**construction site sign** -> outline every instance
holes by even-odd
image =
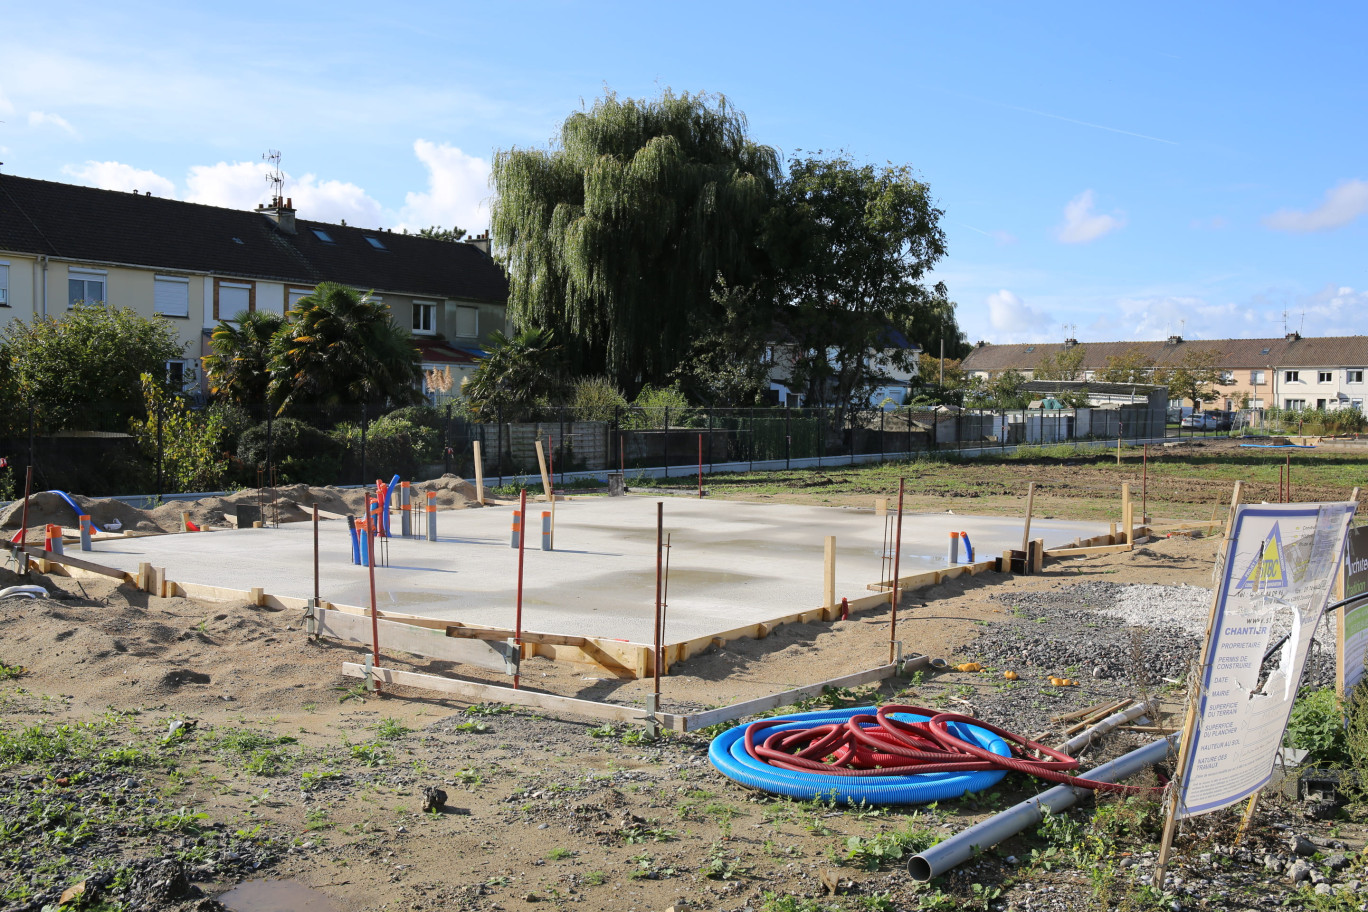
[[[1230,805],[1253,793],[1269,782],[1316,628],[1335,586],[1354,503],[1242,505],[1236,508],[1232,529],[1218,569],[1218,585],[1203,655],[1200,697],[1181,773],[1178,814],[1185,817],[1210,812]],[[1285,631],[1288,636],[1264,672],[1264,657]]]
[[[1346,544],[1343,598],[1347,600],[1358,598],[1362,601],[1346,605],[1341,609],[1337,626],[1338,639],[1337,670],[1338,689],[1342,696],[1348,695],[1365,676],[1365,668],[1368,664],[1368,526],[1361,526],[1350,530]]]

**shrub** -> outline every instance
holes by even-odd
[[[627,400],[614,384],[605,377],[584,377],[574,382],[570,404],[575,420],[613,422],[628,405]]]
[[[271,427],[271,447],[273,459],[279,470],[278,480],[282,484],[304,483],[313,484],[332,484],[339,480],[344,449],[332,436],[301,420],[290,418],[281,418],[274,421]],[[267,424],[263,422],[244,431],[239,440],[237,455],[245,475],[243,481],[254,484],[256,468],[265,464],[267,453]]]
[[[366,472],[368,476],[387,479],[396,474],[405,479],[415,478],[421,462],[440,458],[440,432],[430,427],[419,426],[390,414],[369,424],[366,437]],[[359,476],[361,469],[361,436],[359,425],[347,423],[338,426],[332,433],[333,439],[346,450],[344,471],[347,477]]]
[[[631,405],[631,411],[624,417],[623,427],[629,429],[664,429],[668,427],[689,427],[696,416],[678,385],[658,388],[648,383],[642,389]]]
[[[1284,739],[1285,745],[1309,751],[1311,763],[1337,766],[1349,761],[1343,707],[1332,687],[1301,693],[1293,708]]]

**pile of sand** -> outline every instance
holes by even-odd
[[[325,513],[359,515],[364,512],[366,489],[340,489],[334,486],[316,487],[300,484],[261,490],[245,489],[232,494],[193,501],[172,500],[151,510],[143,510],[117,500],[88,498],[80,495],[71,496],[101,529],[117,521],[121,529],[147,533],[180,532],[183,512],[192,522],[201,527],[234,527],[238,505],[260,506],[267,517],[275,510],[279,522],[305,521],[310,518],[313,504]],[[454,475],[445,475],[437,479],[412,484],[413,501],[420,509],[425,505],[427,492],[434,492],[436,506],[444,511],[479,505],[474,485]],[[31,496],[28,504],[27,525],[30,530],[51,524],[77,528],[77,515],[68,503],[55,492],[41,492]],[[0,512],[0,528],[19,529],[24,508],[23,501],[17,501]],[[486,488],[486,499],[493,497]]]

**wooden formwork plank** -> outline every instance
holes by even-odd
[[[650,716],[645,710],[498,686],[456,680],[433,675],[387,668],[371,670],[379,681],[388,685],[400,685],[446,693],[469,703],[495,702],[530,707],[609,721],[639,723],[646,721]],[[343,675],[363,679],[366,675],[365,666],[355,663],[343,663]]]
[[[464,640],[447,637],[443,631],[377,619],[381,651],[397,650],[416,655],[480,667],[500,672],[509,671],[505,653],[512,655],[511,649],[499,650],[485,640]],[[365,644],[372,643],[371,620],[333,610],[317,611],[320,635]]]
[[[851,687],[886,679],[896,673],[897,665],[890,664],[763,697],[693,714],[662,714],[661,724],[665,727],[678,732],[693,731],[721,722],[732,720],[796,702],[804,697],[819,695],[825,687]]]
[[[115,579],[121,582],[136,583],[133,575],[123,571],[111,568],[83,559],[64,554],[60,555],[40,549],[24,548],[22,552],[37,559],[44,560],[71,568],[79,569],[86,572]]]
[[[1127,552],[1133,550],[1132,546],[1127,544],[1066,548],[1048,550],[1043,553],[1046,558],[1053,558],[1102,555],[1107,554]]]

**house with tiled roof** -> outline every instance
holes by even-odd
[[[1079,379],[1090,380],[1118,359],[1132,356],[1157,368],[1177,366],[1193,352],[1215,351],[1224,382],[1218,389],[1217,408],[1363,408],[1368,388],[1364,381],[1368,360],[1368,336],[1302,338],[1299,333],[1291,333],[1280,339],[1248,339],[1186,340],[1176,335],[1162,341],[1079,342],[1070,338],[1061,343],[988,344],[981,341],[961,362],[968,376],[988,379],[1010,369],[1030,377],[1043,362],[1055,359],[1062,353],[1079,353]]]
[[[177,327],[189,361],[206,353],[208,330],[242,310],[264,310],[282,315],[321,281],[336,281],[370,293],[384,302],[400,325],[411,328],[426,368],[450,367],[457,380],[472,369],[492,331],[507,329],[507,279],[490,255],[488,234],[462,243],[299,219],[290,200],[279,198],[250,212],[159,198],[150,194],[105,190],[0,174],[0,327],[16,318],[27,321],[60,315],[82,300],[129,307],[146,316],[163,315]],[[168,365],[173,374],[185,365]]]

